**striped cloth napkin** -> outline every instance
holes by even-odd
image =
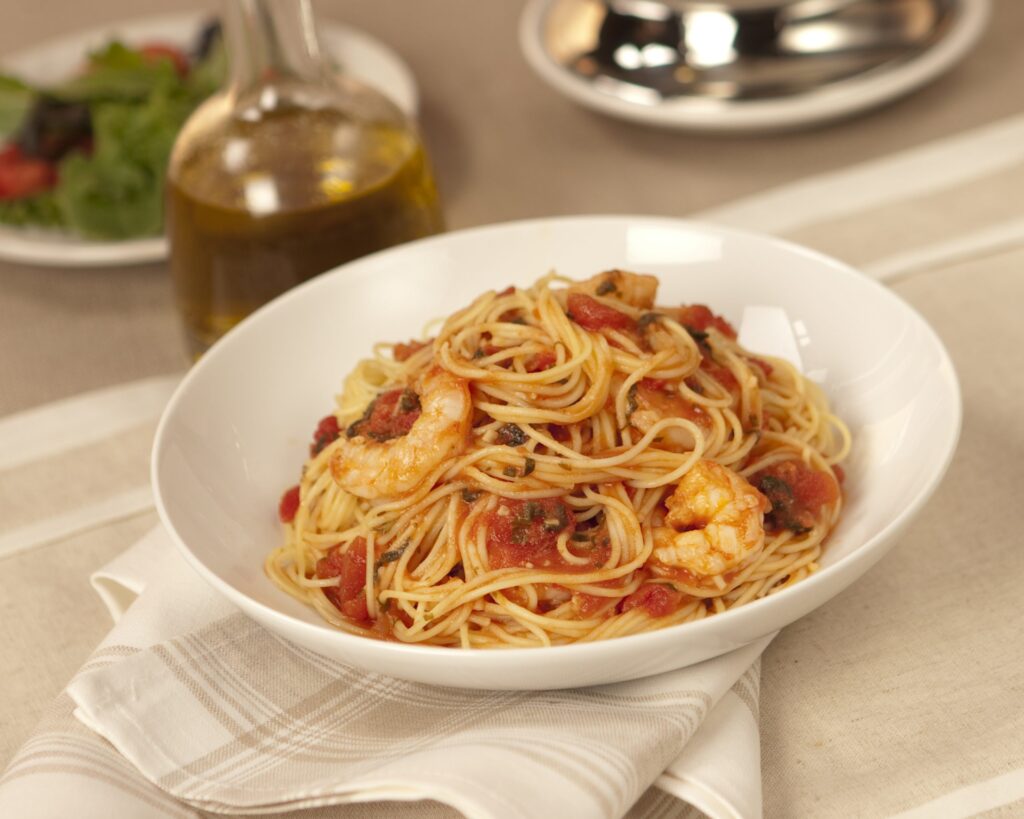
[[[92,815],[82,805],[102,804],[103,815],[166,815],[171,804],[193,815],[199,813],[276,813],[305,808],[339,806],[321,816],[504,817],[679,817],[699,815],[745,819],[762,815],[757,715],[760,654],[768,640],[694,667],[643,680],[587,689],[541,692],[478,692],[414,684],[353,669],[281,640],[245,617],[200,581],[159,528],[92,578],[118,623],[113,631],[67,688],[77,719],[112,745],[129,764],[134,789],[114,789],[102,781],[55,776],[52,789],[19,788],[18,770],[32,764],[31,742],[16,756],[0,789],[0,816]],[[146,809],[141,792],[154,792],[166,809]],[[126,775],[119,759],[110,774]]]

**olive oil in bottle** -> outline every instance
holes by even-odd
[[[369,87],[332,74],[316,54],[307,0],[231,0],[226,21],[232,72],[231,87],[204,103],[184,127],[172,151],[167,184],[167,229],[170,242],[172,275],[191,353],[198,355],[254,309],[293,286],[342,263],[374,251],[441,231],[442,219],[430,167],[415,129],[394,105]]]

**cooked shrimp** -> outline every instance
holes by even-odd
[[[719,575],[739,565],[764,546],[763,516],[768,507],[767,499],[740,475],[712,461],[700,460],[682,479],[673,494],[666,501],[669,511],[665,521],[669,525],[654,530],[654,559],[665,566],[685,569],[695,574],[706,576]]]
[[[340,486],[355,495],[369,499],[402,495],[409,492],[433,469],[447,459],[462,452],[467,445],[472,415],[472,404],[467,381],[437,367],[422,376],[418,385],[419,414],[405,433],[386,441],[371,433],[341,438],[330,462],[331,475]],[[354,424],[350,431],[359,430]]]
[[[634,307],[648,309],[653,307],[658,287],[658,279],[651,275],[633,273],[617,269],[613,269],[598,274],[582,282],[570,286],[569,291],[614,298]]]

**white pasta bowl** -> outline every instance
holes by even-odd
[[[205,580],[263,626],[318,653],[369,670],[421,682],[469,688],[530,689],[575,687],[637,678],[689,665],[740,647],[781,628],[823,604],[861,576],[894,545],[937,486],[950,461],[959,435],[961,404],[956,374],[940,341],[922,317],[889,290],[837,261],[775,239],[697,223],[660,218],[599,216],[546,219],[472,229],[423,240],[349,263],[285,294],[240,324],[194,366],[168,405],[155,438],[152,474],[159,512],[177,547]],[[700,621],[607,641],[550,648],[470,650],[407,645],[352,636],[329,627],[312,611],[276,588],[263,574],[263,559],[283,536],[275,512],[282,490],[296,482],[316,421],[330,410],[344,376],[377,340],[402,340],[418,335],[426,322],[463,306],[486,289],[528,284],[551,269],[580,278],[614,266],[658,275],[661,281],[658,303],[703,302],[724,315],[740,330],[740,341],[753,350],[788,358],[823,386],[836,412],[849,423],[855,445],[847,463],[845,510],[814,575],[769,597]]]

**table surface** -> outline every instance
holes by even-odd
[[[1020,77],[1024,76],[1024,49],[1019,48],[1019,34],[1024,28],[1024,2],[993,0],[993,20],[978,47],[952,72],[906,99],[843,123],[786,134],[756,137],[694,135],[652,130],[606,118],[570,104],[535,77],[522,59],[517,42],[517,23],[523,4],[444,0],[423,3],[389,0],[366,3],[319,0],[318,14],[360,27],[393,46],[409,62],[422,88],[422,126],[435,164],[450,228],[530,217],[575,213],[642,213],[684,216],[793,181],[885,156],[1009,117],[1021,110]],[[184,369],[187,365],[164,264],[108,269],[55,269],[0,263],[0,416],[90,389]],[[110,626],[98,602],[86,603],[74,640],[55,640],[50,652],[25,651],[1,715],[0,768],[20,742],[45,706]],[[98,0],[88,3],[36,0],[6,9],[0,33],[0,56],[52,36],[110,21],[201,6],[156,0]],[[775,754],[787,752],[779,705],[802,631],[799,625],[786,632],[765,655],[765,747]],[[114,554],[101,547],[70,561],[33,591],[32,611],[59,610],[61,598],[86,585],[87,574]],[[782,809],[787,791],[767,787],[768,808]],[[142,533],[148,521],[125,522],[123,541]],[[907,290],[927,312],[929,290]],[[17,632],[18,622],[3,622],[0,635]]]

